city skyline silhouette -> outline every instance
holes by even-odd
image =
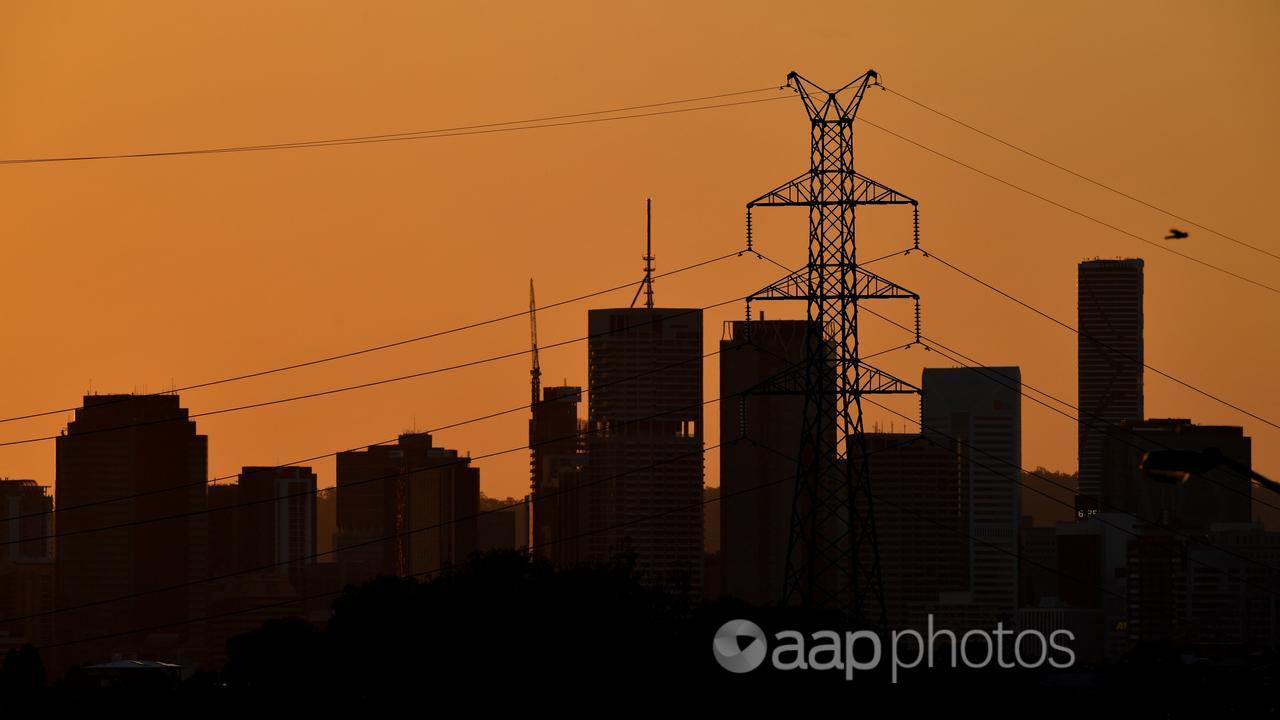
[[[740,199],[803,169],[802,119],[793,99],[679,115],[442,140],[265,153],[5,168],[1,224],[23,273],[14,279],[13,342],[27,350],[6,358],[5,374],[26,379],[6,392],[6,416],[75,405],[85,392],[152,392],[403,338],[518,311],[531,273],[547,302],[634,280],[643,264],[643,198],[652,196],[658,273],[741,247]],[[932,36],[937,47],[959,46],[964,33],[942,34],[952,9],[934,8],[934,24],[868,17],[851,58],[841,45],[782,44],[777,56],[698,80],[685,72],[637,72],[610,51],[619,74],[588,98],[547,83],[498,83],[502,55],[402,43],[408,28],[437,26],[410,12],[400,33],[382,33],[387,17],[354,38],[376,39],[389,55],[329,76],[336,86],[298,85],[292,105],[265,95],[267,78],[303,67],[264,42],[240,50],[261,65],[222,67],[214,47],[195,41],[183,69],[192,77],[225,78],[204,85],[243,102],[195,117],[173,116],[183,107],[208,109],[209,95],[170,78],[104,83],[91,95],[78,80],[53,75],[42,94],[12,81],[0,143],[5,158],[295,141],[539,117],[780,85],[786,68],[799,67],[823,83],[877,66],[888,87],[1075,169],[1245,239],[1264,237],[1270,223],[1252,217],[1235,192],[1208,201],[1200,184],[1168,189],[1169,167],[1218,174],[1214,158],[1243,157],[1241,171],[1264,186],[1268,166],[1257,151],[1198,156],[1179,139],[1216,117],[1215,102],[1270,102],[1256,93],[1231,94],[1226,84],[1264,72],[1268,64],[1250,62],[1245,76],[1229,70],[1251,53],[1248,45],[1213,44],[1225,21],[1194,22],[1195,5],[1148,17],[1120,8],[1112,26],[1131,41],[1150,33],[1149,21],[1204,35],[1203,48],[1132,65],[1092,56],[1066,63],[1044,49],[1030,52],[1042,13],[1009,16],[1020,34],[992,36],[995,47],[945,68],[899,54],[894,33]],[[1246,383],[1251,360],[1274,352],[1244,308],[1273,302],[1267,292],[1202,269],[988,181],[867,126],[859,135],[859,161],[890,185],[908,182],[926,204],[921,231],[938,254],[1060,318],[1072,318],[1073,263],[1085,258],[1143,256],[1150,265],[1148,344],[1152,363],[1226,398],[1258,397],[1258,406],[1277,405],[1270,385]],[[483,371],[207,420],[213,474],[230,476],[244,463],[275,463],[449,423],[473,407],[500,409],[525,394],[519,358],[504,372]],[[884,262],[884,273],[944,298],[925,313],[925,329],[987,363],[1017,363],[1029,381],[1071,400],[1074,339],[943,268],[902,258]],[[984,169],[1159,242],[1170,224],[1155,213],[1044,168],[884,91],[869,96],[865,117]],[[271,378],[185,394],[192,412],[291,395],[523,349],[523,327],[515,320],[457,337]],[[363,71],[368,93],[391,60],[436,52],[476,59],[468,77],[435,77],[436,91],[378,96],[395,102],[336,115],[329,91],[347,89]],[[481,213],[462,168],[499,156],[512,186],[571,185],[593,172],[577,158],[615,158],[608,183],[590,182],[589,203],[503,192],[503,214]],[[734,275],[692,274],[658,281],[659,303],[700,307],[775,279],[774,269],[744,261]],[[1032,407],[1027,415],[1027,464],[1073,472],[1074,442],[1060,443],[1061,419]],[[1243,418],[1173,383],[1149,381],[1150,415],[1232,423]],[[757,217],[763,251],[793,267],[799,262],[801,217]],[[1249,272],[1253,254],[1200,230],[1176,248]],[[36,446],[9,448],[3,474],[50,482],[53,453]],[[492,433],[512,438],[524,421],[513,417],[449,436],[450,446],[483,453]],[[1165,110],[1161,89],[1211,74],[1206,100],[1171,116]],[[494,462],[485,487],[495,496],[516,495],[526,483],[520,459]],[[568,349],[545,351],[547,378],[583,382],[586,356]],[[175,49],[163,44],[105,58],[115,77],[153,77],[132,71]],[[56,434],[68,418],[64,415],[0,425],[0,440]],[[540,316],[545,341],[581,336],[585,325],[573,311]],[[869,218],[865,235],[870,258],[901,248],[903,238]],[[43,19],[25,15],[6,25],[15,53],[41,36]],[[528,54],[548,78],[573,65],[567,51]],[[1077,102],[1055,88],[1093,70],[1113,82],[1091,84]],[[905,339],[893,327],[868,321],[874,351]],[[913,372],[930,359],[910,353],[882,361],[891,373]],[[1000,44],[1035,61],[1023,68],[987,60]],[[705,344],[717,341],[720,320],[737,319],[738,309],[727,307],[707,317]],[[1060,38],[1085,33],[1084,15],[1059,22]],[[1007,325],[1041,341],[1008,349]],[[1253,335],[1257,353],[1225,353],[1236,338]],[[160,23],[178,16],[134,15],[100,22]],[[316,466],[321,486],[334,484],[331,460]],[[1204,134],[1215,142],[1246,142],[1242,132]],[[51,202],[96,208],[90,214],[57,212]],[[7,64],[6,79],[24,73],[26,54]],[[315,47],[343,31],[321,22]],[[1266,105],[1235,115],[1247,124],[1266,115]],[[334,417],[369,417],[367,428],[328,421]],[[1276,464],[1268,442],[1258,449],[1261,468]],[[480,273],[486,292],[452,279]],[[499,103],[476,85],[516,92]],[[45,46],[79,40],[86,51],[97,41],[70,34]],[[163,127],[139,108],[168,110]],[[1194,299],[1183,291],[1191,277],[1204,286]],[[384,280],[347,286],[351,274]],[[600,50],[602,41],[583,38],[578,48]],[[37,122],[48,111],[64,117],[59,124]],[[710,47],[733,48],[726,31]],[[1115,125],[1129,116],[1142,133]],[[209,32],[232,17],[209,17]],[[74,279],[50,294],[53,278]],[[301,121],[294,107],[318,110]],[[259,287],[256,299],[233,287]],[[739,153],[747,138],[759,153]],[[1121,54],[1121,42],[1097,51]],[[48,77],[57,65],[25,76]],[[721,180],[705,168],[731,170]],[[495,250],[511,262],[489,263]]]
[[[390,693],[422,674],[459,687],[479,676],[545,683],[576,672],[603,692],[679,677],[678,687],[831,688],[857,675],[874,689],[860,707],[897,699],[904,651],[930,657],[918,687],[1002,687],[1020,698],[1056,688],[1081,701],[1159,687],[1167,670],[1185,680],[1159,699],[1266,705],[1261,693],[1234,694],[1248,671],[1262,685],[1280,679],[1280,386],[1269,379],[1280,338],[1267,330],[1280,298],[1269,205],[1254,198],[1280,182],[1280,150],[1268,130],[1280,116],[1280,8],[1244,3],[1243,13],[1215,14],[1206,5],[825,7],[817,20],[775,19],[764,4],[681,8],[557,7],[482,13],[408,3],[376,11],[295,7],[177,9],[145,4],[57,17],[46,8],[0,10],[0,237],[5,238],[9,353],[0,354],[0,696],[60,703],[90,697],[240,700],[330,688],[337,697]],[[934,667],[935,641],[947,633],[960,660]],[[1168,101],[1188,85],[1201,95],[1174,113]],[[1133,52],[1173,36],[1181,52]],[[968,641],[976,634],[992,653],[970,663]],[[1038,641],[1044,660],[1026,664],[1020,654]]]

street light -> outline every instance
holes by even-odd
[[[1217,448],[1209,448],[1202,451],[1192,450],[1156,450],[1145,452],[1139,466],[1152,480],[1172,484],[1184,483],[1193,475],[1204,474],[1220,466],[1244,475],[1261,487],[1280,494],[1280,483],[1265,477],[1248,466],[1223,455]]]

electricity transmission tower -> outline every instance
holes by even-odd
[[[808,260],[805,266],[747,298],[747,318],[752,300],[804,300],[807,305],[807,328],[803,361],[751,389],[752,394],[802,394],[804,405],[782,602],[844,611],[855,625],[885,631],[885,607],[861,404],[862,395],[918,393],[916,387],[862,362],[859,357],[858,302],[869,299],[896,298],[916,301],[916,336],[919,340],[919,295],[856,265],[855,209],[861,205],[909,204],[913,207],[915,244],[918,248],[918,202],[854,171],[853,122],[867,87],[879,85],[877,73],[873,69],[832,93],[791,72],[786,83],[800,96],[811,122],[810,171],[747,203],[748,250],[751,246],[751,208],[758,206],[796,206],[809,208]]]

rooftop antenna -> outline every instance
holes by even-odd
[[[631,303],[633,309],[642,289],[646,294],[646,300],[645,307],[652,310],[654,306],[653,277],[653,262],[655,258],[652,253],[651,244],[651,199],[646,198],[646,255],[642,258],[645,262],[645,275]]]

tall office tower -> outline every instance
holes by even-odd
[[[306,611],[301,595],[315,579],[307,576],[314,562],[316,523],[315,500],[316,478],[310,467],[265,467],[245,466],[236,483],[209,487],[210,574],[218,579],[208,584],[210,620],[208,627],[211,662],[225,662],[223,651],[231,637],[254,630],[267,620],[301,615]],[[338,590],[334,583],[323,590]]]
[[[243,468],[238,480],[239,507],[238,538],[240,569],[271,568],[266,571],[281,574],[294,574],[313,563],[316,550],[316,476],[310,467],[300,466],[270,467],[247,466]]]
[[[922,375],[922,432],[941,445],[954,447],[962,459],[961,471],[967,479],[967,500],[969,512],[969,588],[972,603],[988,615],[1016,610],[1018,583],[1017,560],[1020,515],[1019,488],[1021,459],[1020,370],[1016,367],[984,367],[980,368],[925,368]]]
[[[720,342],[720,456],[721,500],[717,503],[720,516],[721,586],[724,594],[759,605],[778,603],[782,597],[795,485],[796,461],[800,449],[798,429],[803,418],[804,397],[796,395],[740,395],[747,390],[801,362],[804,356],[805,320],[760,320],[748,324],[738,320],[727,324],[727,332]],[[755,442],[734,442],[740,434]],[[742,427],[744,400],[746,426]]]
[[[476,548],[476,516],[479,500],[479,469],[470,466],[469,458],[458,456],[458,451],[434,446],[430,435],[425,433],[402,433],[396,445],[371,446],[364,450],[341,452],[337,457],[338,560],[363,569],[369,574],[415,575],[424,579],[447,566],[463,562]]]
[[[1083,513],[1098,512],[1105,467],[1103,455],[1108,427],[1123,422],[1140,422],[1144,415],[1143,388],[1143,261],[1138,259],[1084,261],[1078,265],[1078,441],[1079,495],[1077,510]]]
[[[593,558],[607,560],[626,553],[636,560],[636,568],[649,583],[701,593],[703,560],[703,494],[702,315],[699,309],[639,309],[590,310],[589,316],[588,372],[589,376],[588,445],[589,522],[587,552]]]
[[[968,468],[958,460],[959,452],[952,441],[939,448],[915,434],[865,433],[870,470],[874,479],[876,526],[889,627],[924,627],[927,617],[946,593],[963,593],[969,589],[969,517]]]
[[[56,443],[57,569],[57,594],[59,607],[87,605],[109,598],[128,598],[57,615],[58,642],[71,642],[89,636],[131,633],[61,648],[61,663],[141,652],[151,659],[168,660],[204,651],[204,623],[196,620],[205,614],[204,588],[191,582],[207,577],[207,437],[199,434],[177,395],[97,395],[83,397],[83,404]],[[133,629],[166,626],[154,632],[132,634]]]
[[[239,483],[215,483],[209,485],[207,490],[208,526],[207,534],[209,551],[208,558],[208,567],[210,576],[219,577],[238,572],[242,567],[239,561]]]
[[[572,546],[582,524],[576,516],[580,506],[576,498],[570,496],[578,491],[564,483],[571,478],[560,471],[574,468],[573,460],[579,458],[579,424],[577,409],[582,394],[579,386],[544,387],[542,401],[533,406],[531,424],[531,466],[532,482],[530,507],[531,531],[530,546],[536,554],[558,564],[570,564],[577,554]]]
[[[48,493],[49,487],[37,485],[35,480],[17,479],[0,479],[0,542],[0,561],[47,560],[52,557],[52,517],[53,499]]]
[[[49,488],[27,479],[0,479],[0,604],[0,618],[22,618],[7,622],[0,622],[0,654],[29,643],[37,646],[54,641],[53,616],[42,614],[54,607],[54,571],[51,536],[53,499],[48,493]]]
[[[1189,419],[1170,418],[1121,423],[1112,428],[1105,438],[1104,466],[1105,470],[1101,496],[1108,510],[1133,514],[1145,523],[1157,523],[1200,533],[1207,532],[1214,523],[1248,523],[1251,519],[1251,498],[1252,484],[1247,473],[1222,466],[1190,476],[1184,483],[1165,483],[1154,481],[1139,468],[1144,453],[1151,450],[1204,451],[1213,449],[1242,468],[1251,467],[1251,440],[1239,426],[1210,426],[1193,424]]]

